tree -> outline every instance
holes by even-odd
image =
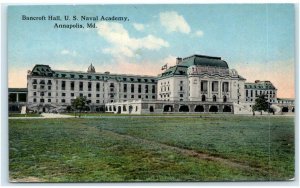
[[[267,98],[265,98],[265,95],[259,95],[261,96],[257,96],[259,97],[255,99],[255,103],[252,107],[253,113],[254,116],[255,114],[254,110],[255,111],[260,111],[260,112],[262,116],[262,111],[267,111],[269,108],[269,103],[267,102]]]
[[[72,106],[75,111],[78,110],[79,110],[79,118],[81,115],[81,111],[85,108],[87,104],[87,100],[86,97],[78,96],[80,97],[75,97],[77,98],[72,101]],[[75,116],[76,118],[76,113]]]

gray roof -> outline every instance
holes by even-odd
[[[108,72],[100,73],[87,72],[77,71],[72,71],[52,70],[48,65],[44,65],[38,64],[40,65],[35,65],[31,73],[32,76],[53,77],[57,78],[76,79],[98,80],[100,80],[105,81],[110,79],[114,79],[118,81],[133,82],[156,83],[156,76],[139,75],[119,74],[112,74]]]
[[[198,55],[196,54],[189,57],[183,58],[182,63],[181,61],[180,65],[190,66],[194,65],[203,66],[220,67],[225,68],[229,68],[227,62],[223,60],[222,61],[220,57],[207,56],[201,55]]]
[[[245,83],[245,89],[252,89],[267,90],[272,89],[276,90],[275,86],[269,81],[257,81],[254,83]]]

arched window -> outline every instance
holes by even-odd
[[[204,112],[204,107],[202,105],[198,105],[196,106],[194,111],[197,112]]]
[[[216,96],[214,94],[213,96],[213,102],[216,102],[217,100]]]
[[[212,106],[209,108],[209,112],[218,112],[218,107],[216,106]]]
[[[288,112],[288,110],[289,112],[288,107],[283,107],[282,110],[282,112]]]
[[[150,106],[149,110],[150,112],[154,112],[154,110],[153,106]]]
[[[227,105],[225,105],[223,109],[223,112],[231,112],[231,107]]]
[[[131,113],[133,108],[130,104],[129,109],[129,113]]]
[[[227,102],[227,97],[225,96],[223,96],[223,102]]]
[[[189,107],[186,105],[182,105],[181,107],[180,105],[179,112],[189,112]]]
[[[203,102],[207,100],[206,99],[205,95],[202,95],[202,100]]]

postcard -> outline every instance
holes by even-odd
[[[57,182],[72,183],[87,182],[92,183],[115,182],[209,182],[258,181],[293,181],[295,173],[295,8],[292,4],[140,4],[96,5],[8,5],[7,10],[7,37],[9,121],[9,182],[31,182],[50,183]]]

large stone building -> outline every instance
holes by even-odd
[[[145,100],[156,100],[156,77],[149,76],[122,74],[112,74],[108,72],[101,73],[97,73],[92,64],[88,68],[87,72],[76,72],[57,70],[53,70],[47,65],[37,65],[29,72],[27,77],[28,97],[28,108],[34,110],[46,112],[57,111],[62,111],[66,109],[77,96],[86,96],[89,104],[87,111],[104,111],[104,105],[109,102],[115,102],[140,99]]]
[[[252,106],[258,96],[263,94],[267,96],[269,102],[277,113],[282,112],[283,108],[289,105],[288,112],[294,111],[294,104],[290,105],[292,100],[277,100],[277,90],[273,84],[269,81],[255,81],[255,83],[245,83],[246,79],[239,75],[237,71],[229,68],[228,63],[219,57],[206,56],[200,55],[193,55],[189,57],[176,59],[176,65],[166,68],[160,75],[156,76],[133,75],[127,74],[113,74],[109,72],[100,73],[96,71],[92,63],[88,68],[86,72],[76,71],[52,70],[50,66],[46,65],[35,65],[31,71],[28,71],[27,80],[27,88],[28,92],[26,105],[28,110],[43,112],[58,112],[65,111],[72,102],[77,96],[86,96],[88,101],[88,107],[84,110],[89,111],[96,111],[133,114],[154,113],[175,113],[180,112],[201,113],[224,113],[247,114],[252,113]]]
[[[246,102],[247,102],[251,103],[255,101],[256,98],[261,95],[265,95],[268,100],[269,103],[277,103],[277,90],[273,84],[269,81],[263,81],[257,80],[253,83],[245,83],[245,92]]]

